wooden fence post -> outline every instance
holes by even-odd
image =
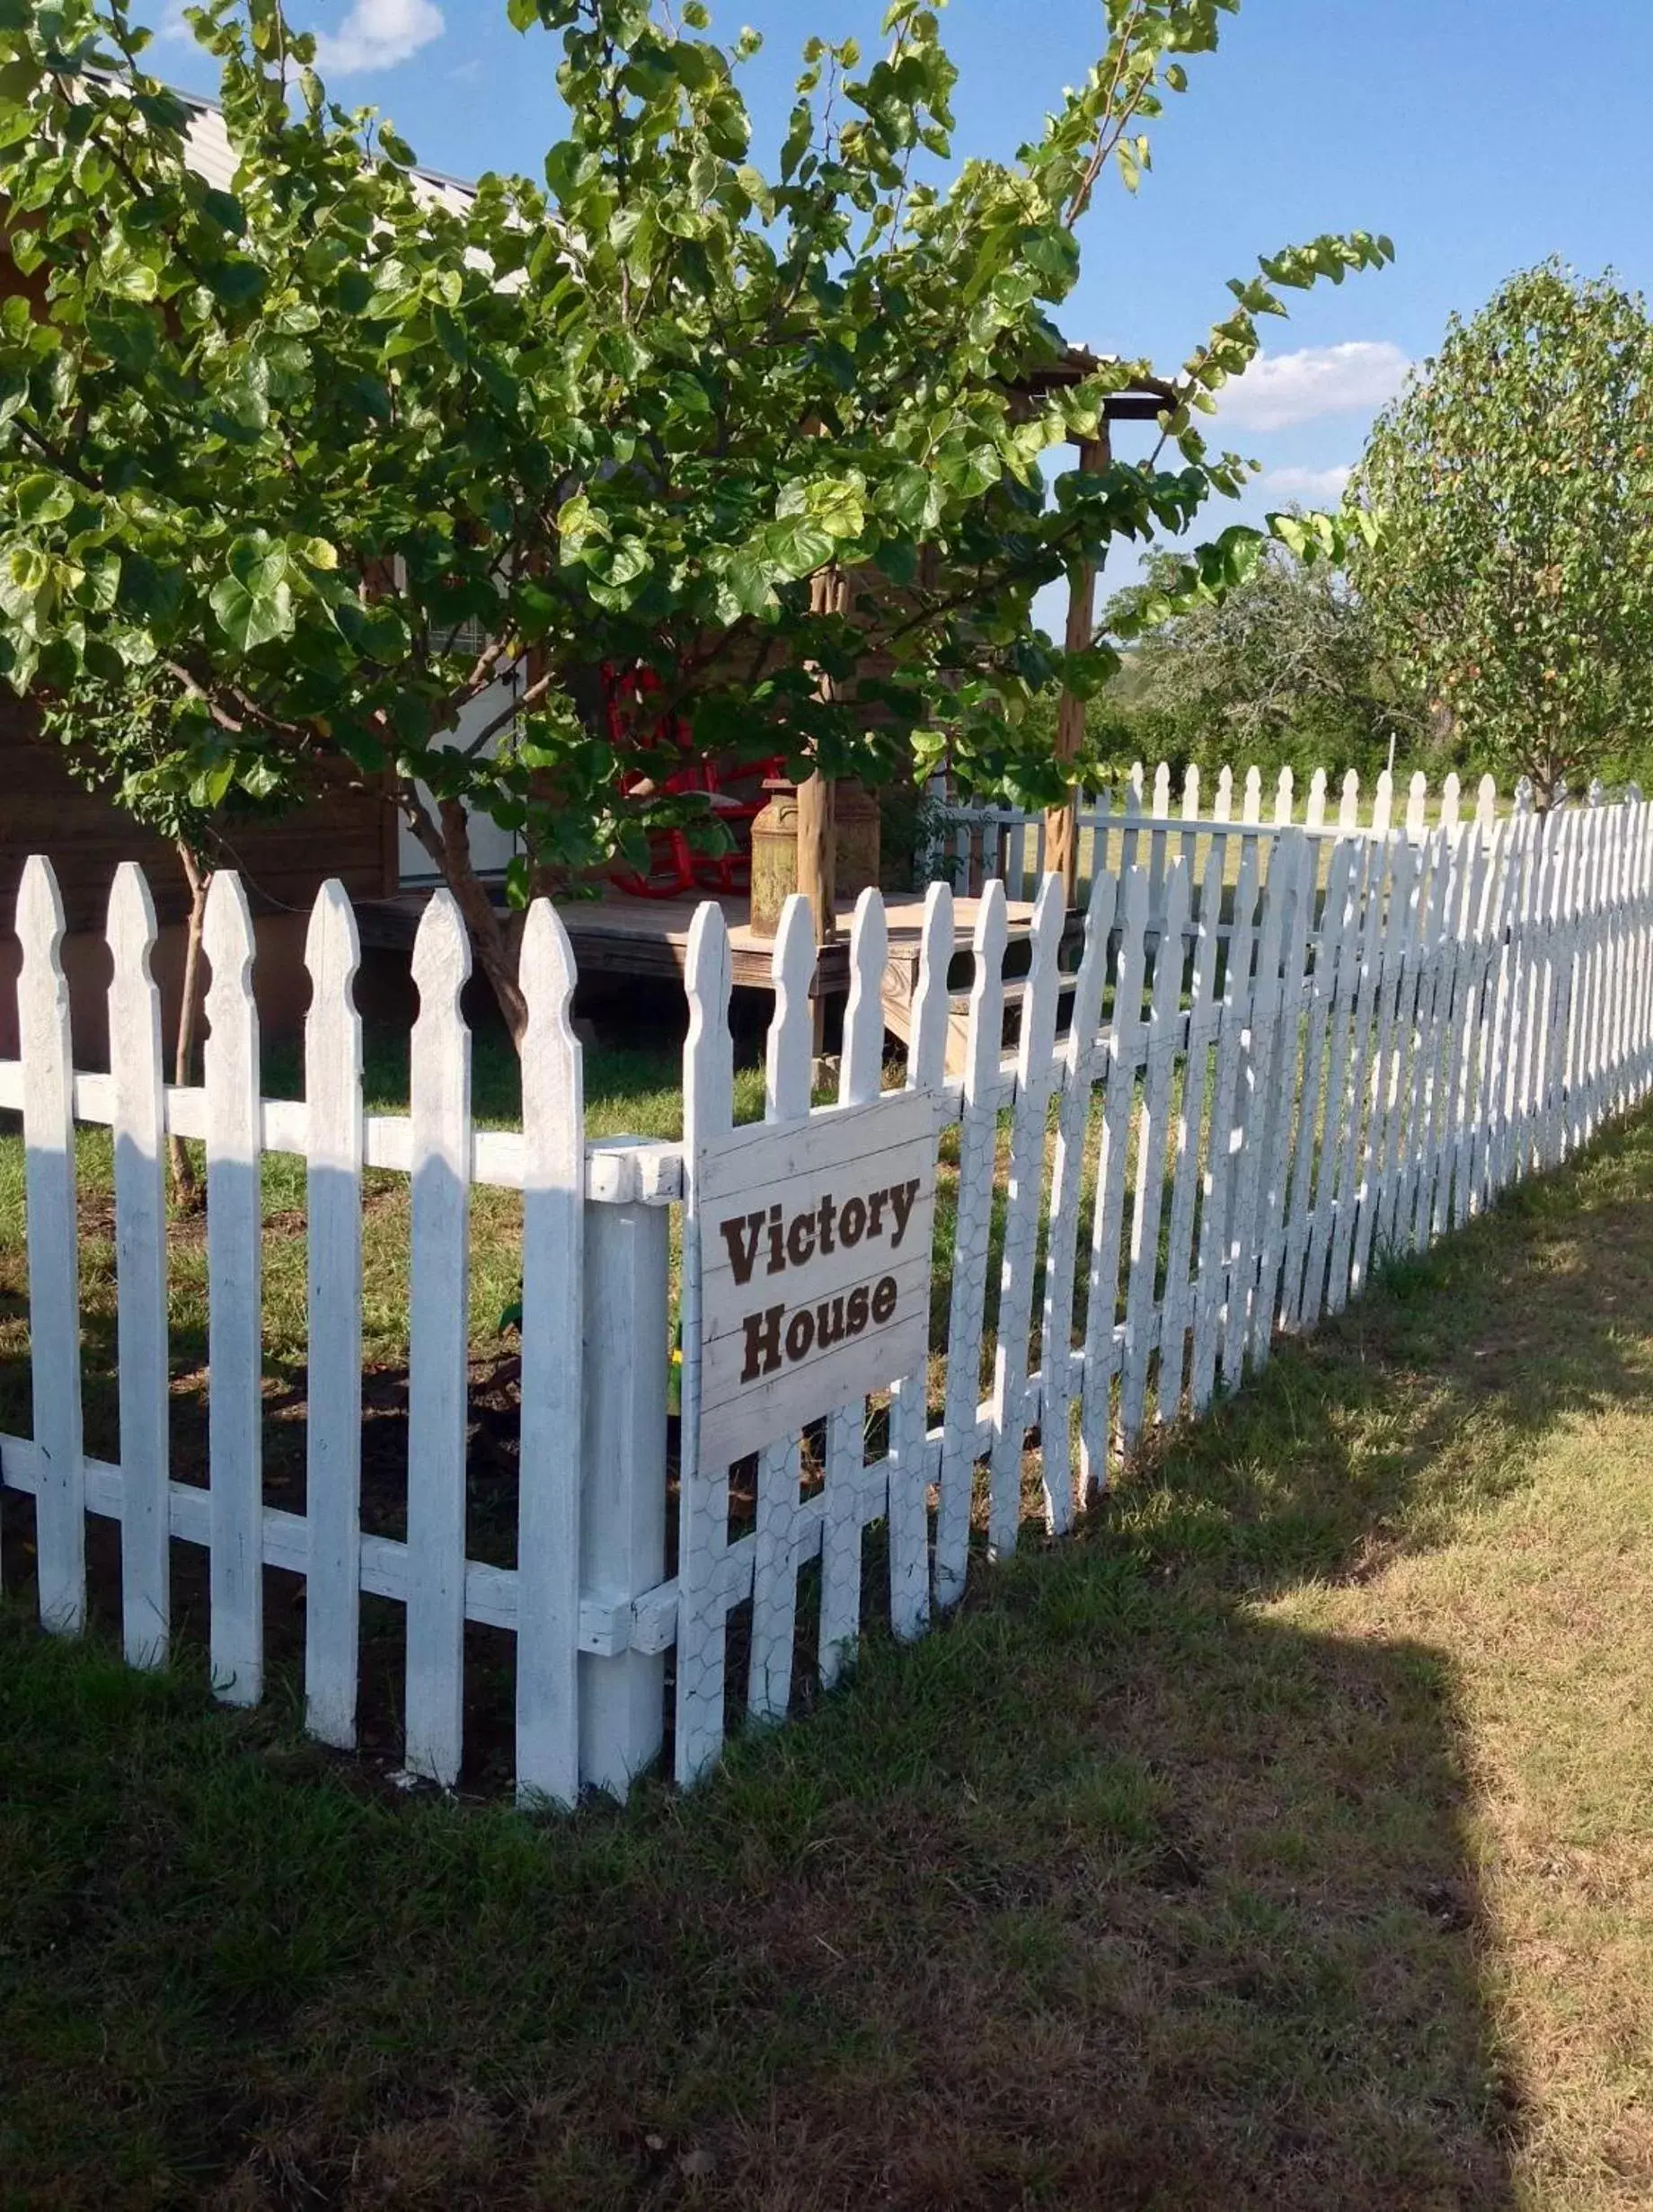
[[[667,1500],[666,1480],[669,1208],[656,1204],[588,1204],[584,1240],[585,1331],[580,1551],[580,1584],[584,1595],[623,1604],[661,1583],[665,1571]],[[579,1662],[580,1780],[624,1801],[632,1780],[658,1756],[664,1738],[664,1654],[626,1649],[611,1657],[582,1651]]]
[[[23,955],[17,997],[21,1046],[34,1436],[39,1455],[36,1530],[40,1613],[44,1626],[65,1632],[80,1632],[85,1615],[84,1484],[77,1244],[76,1164],[69,997],[60,956],[66,922],[56,877],[45,858],[32,855],[25,863],[17,900],[17,931]]]
[[[109,1023],[117,1232],[119,1429],[122,1475],[121,1573],[124,1649],[131,1664],[158,1665],[167,1654],[170,1629],[170,1481],[164,1088],[159,992],[150,965],[157,932],[153,903],[140,867],[128,861],[117,870],[110,902],[107,936],[112,958]]]
[[[210,1561],[210,1653],[215,1693],[230,1703],[252,1706],[261,1699],[263,1680],[263,1599],[261,1200],[259,1030],[252,984],[254,931],[239,876],[220,869],[208,893],[202,936],[211,977],[205,1001],[208,1028],[203,1053],[207,1134],[209,1401]]]
[[[583,1053],[571,1024],[576,965],[564,925],[547,899],[540,898],[527,911],[517,978],[528,1010],[522,1059],[524,1160],[521,1411],[517,1545],[517,1776],[518,1802],[574,1804],[580,1783],[579,1730],[581,1452],[585,1371],[600,1372],[606,1359],[601,1337],[588,1347],[582,1292],[586,1225]]]

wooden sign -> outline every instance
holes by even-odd
[[[702,1464],[724,1465],[770,1443],[795,1437],[808,1422],[888,1385],[923,1364],[927,1349],[936,1146],[934,1100],[925,1093],[901,1093],[795,1122],[746,1125],[704,1147],[697,1166],[703,1267],[700,1445]]]

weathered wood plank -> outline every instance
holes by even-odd
[[[1122,1347],[1116,1344],[1121,1248],[1130,1164],[1129,1137],[1144,1035],[1143,1002],[1149,910],[1146,876],[1138,872],[1126,875],[1122,927],[1117,961],[1099,1137],[1089,1270],[1080,1422],[1082,1494],[1085,1497],[1106,1486],[1111,1446],[1113,1384]]]
[[[1071,1429],[1073,1321],[1086,1135],[1101,1042],[1100,1023],[1118,887],[1114,876],[1099,873],[1092,883],[1081,961],[1074,989],[1054,1155],[1045,1296],[1041,1323],[1041,1355],[1044,1381],[1041,1405],[1041,1473],[1047,1527],[1055,1534],[1065,1533],[1072,1526],[1074,1509]]]
[[[928,1519],[929,1456],[927,1449],[929,1366],[927,1354],[893,1387],[889,1417],[892,1458],[888,1491],[891,1627],[897,1638],[909,1641],[924,1632],[930,1619],[930,1571]],[[953,899],[949,885],[936,882],[927,894],[917,987],[914,997],[906,1071],[906,1089],[938,1101],[943,1082],[950,1006],[946,978],[953,943]]]
[[[1002,887],[988,884],[977,914],[974,946],[975,973],[970,1003],[970,1029],[962,1095],[954,1255],[947,1342],[949,1349],[933,1569],[936,1605],[949,1608],[963,1595],[967,1570],[977,1440],[979,1367],[991,1233],[998,1124],[998,1078],[1003,1031],[1003,965],[1007,933]]]
[[[36,1497],[36,1543],[40,1616],[54,1632],[79,1633],[85,1616],[84,1487],[77,1248],[76,1168],[69,997],[60,957],[66,919],[51,864],[37,854],[26,861],[18,894],[16,925],[22,954],[17,992],[21,1053],[31,1336],[31,1380],[34,1439],[41,1457]]]
[[[517,1790],[518,1802],[572,1806],[578,1800],[581,1770],[579,1668],[585,1331],[585,1131],[582,1049],[570,1020],[577,971],[567,932],[548,899],[532,904],[523,931],[518,978],[528,1011],[521,1056],[524,1159],[519,1481],[517,1537]],[[606,1746],[597,1763],[609,1767]]]
[[[457,1779],[463,1753],[463,1694],[468,1404],[469,1205],[472,1137],[470,1032],[459,1004],[472,966],[468,936],[451,893],[436,893],[421,921],[411,963],[420,1002],[411,1048],[411,1170],[408,1511],[409,1580],[406,1651],[406,1757],[409,1770],[450,1787]]]
[[[360,955],[351,907],[341,883],[330,880],[318,891],[309,926],[305,956],[314,987],[304,1038],[307,1113],[308,1305],[306,1514],[311,1535],[305,1614],[306,1727],[322,1740],[347,1748],[354,1746],[359,1641],[362,1314],[361,1178],[364,1145],[361,1025],[353,997]]]
[[[992,1394],[993,1443],[989,1456],[989,1553],[995,1557],[1014,1550],[1020,1526],[1021,1464],[1027,1426],[1026,1402],[1033,1285],[1044,1185],[1047,1122],[1057,1074],[1055,1038],[1059,978],[1058,960],[1065,909],[1063,880],[1054,874],[1044,879],[1035,905],[1028,987],[1021,1011],[1006,1185],[1005,1220]]]
[[[1131,1219],[1121,1370],[1119,1424],[1122,1446],[1128,1453],[1140,1433],[1145,1411],[1163,1197],[1171,1084],[1180,1041],[1181,987],[1184,963],[1183,932],[1189,907],[1189,876],[1180,860],[1168,872],[1163,900],[1162,919],[1155,948],[1140,1108],[1136,1119],[1136,1171]]]
[[[141,1667],[163,1663],[170,1638],[169,1419],[167,1303],[165,1109],[160,995],[150,965],[158,926],[142,870],[129,862],[118,870],[110,898],[108,937],[112,962],[109,1012],[116,1228],[120,1462],[122,1471],[121,1562],[123,1647],[128,1661]]]
[[[700,1147],[730,1129],[733,1107],[732,1044],[728,1020],[731,979],[728,930],[720,908],[709,902],[697,911],[690,933],[685,976],[690,1021],[684,1048],[684,1114],[687,1183],[683,1219],[680,1510],[675,1768],[682,1785],[696,1780],[718,1757],[723,1739],[726,1662],[722,1569],[728,1548],[729,1467],[703,1464],[700,1449],[702,1222],[696,1164]]]
[[[258,1022],[252,987],[252,926],[244,892],[235,874],[220,870],[209,886],[203,927],[203,946],[211,971],[205,1004],[208,1027],[203,1055],[206,1100],[210,1388],[209,1455],[212,1516],[210,1652],[215,1691],[229,1703],[256,1703],[262,1690],[261,1265]]]
[[[1159,1332],[1158,1415],[1162,1423],[1174,1419],[1181,1401],[1196,1287],[1192,1272],[1195,1212],[1198,1193],[1212,1042],[1221,1016],[1222,1001],[1215,987],[1221,907],[1222,858],[1220,844],[1213,839],[1199,897],[1199,923],[1192,969],[1187,1043],[1182,1060],[1182,1081],[1171,1132],[1174,1162],[1171,1211],[1166,1243],[1166,1275]]]

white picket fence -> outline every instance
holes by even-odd
[[[1193,868],[1197,838],[1236,848],[1229,862],[1230,879],[1247,843],[1269,844],[1279,830],[1298,825],[1317,836],[1386,835],[1397,827],[1417,841],[1434,827],[1453,827],[1471,813],[1484,833],[1500,810],[1519,814],[1533,810],[1533,787],[1522,777],[1501,810],[1494,778],[1484,774],[1469,793],[1455,772],[1448,772],[1436,793],[1421,770],[1411,774],[1401,793],[1391,771],[1381,771],[1366,793],[1353,768],[1336,779],[1322,766],[1304,782],[1286,765],[1268,783],[1255,765],[1238,777],[1230,766],[1205,779],[1197,765],[1187,767],[1176,792],[1170,765],[1162,760],[1150,779],[1142,762],[1134,763],[1121,791],[1083,793],[1076,810],[1079,873],[1083,883],[1110,865],[1127,872],[1142,855],[1162,874],[1167,854],[1179,851]],[[987,880],[1001,878],[1013,899],[1030,896],[1046,869],[1046,818],[1014,807],[963,802],[949,796],[944,776],[932,788],[940,824],[928,855],[932,872],[950,880],[956,889],[975,895]],[[1606,794],[1594,783],[1590,802],[1600,803]]]
[[[686,1782],[716,1760],[730,1715],[730,1626],[746,1632],[745,1706],[760,1720],[786,1711],[800,1664],[831,1684],[854,1650],[868,1588],[866,1531],[881,1524],[888,1620],[909,1638],[962,1592],[976,1529],[1002,1555],[1029,1518],[1059,1533],[1150,1421],[1203,1406],[1268,1359],[1275,1329],[1307,1329],[1361,1290],[1381,1254],[1419,1250],[1646,1095],[1653,1077],[1653,810],[1640,801],[1335,838],[1282,827],[1265,871],[1249,845],[1220,930],[1221,846],[1196,887],[1180,854],[1166,857],[1157,917],[1146,865],[1095,879],[1076,973],[1063,972],[1059,886],[1040,887],[1013,1056],[1005,1059],[1005,891],[990,880],[977,912],[966,1071],[944,1076],[952,891],[933,885],[904,1076],[957,1131],[950,1250],[938,1239],[938,1349],[880,1405],[845,1404],[759,1455],[751,1526],[732,1521],[730,1469],[699,1464],[696,1146],[730,1126],[734,1098],[728,932],[716,906],[699,911],[689,948],[685,1145],[586,1144],[569,942],[548,905],[532,910],[522,952],[530,1017],[520,1133],[474,1129],[460,993],[469,958],[455,907],[438,894],[420,923],[409,1113],[364,1114],[353,916],[337,885],[318,896],[306,955],[314,987],[301,1102],[261,1099],[249,915],[234,878],[216,880],[208,922],[210,1032],[200,1089],[164,1084],[149,897],[137,870],[122,869],[110,902],[110,1072],[74,1074],[57,892],[46,862],[31,861],[19,900],[21,1060],[0,1063],[0,1103],[24,1121],[33,1434],[0,1437],[0,1481],[33,1497],[40,1613],[48,1626],[74,1631],[86,1615],[85,1514],[119,1521],[126,1650],[140,1665],[168,1649],[170,1537],[209,1548],[212,1679],[232,1703],[262,1694],[262,1565],[305,1575],[307,1724],[329,1743],[354,1741],[361,1592],[398,1599],[406,1611],[406,1765],[445,1783],[460,1772],[466,1620],[516,1632],[517,1776],[523,1799],[570,1803],[585,1783],[621,1792],[665,1740],[667,1655],[675,1652],[675,1768]],[[517,1565],[466,1557],[467,1206],[476,1183],[523,1192],[523,1380]],[[406,1541],[363,1533],[360,1511],[361,1178],[368,1165],[411,1178],[409,1444]],[[310,1342],[306,1509],[267,1506],[261,1475],[260,1159],[284,1151],[308,1162]],[[882,903],[870,892],[856,909],[838,1103],[811,1109],[809,924],[794,901],[776,942],[765,1116],[803,1129],[889,1084],[879,991],[888,950]],[[170,1473],[164,1134],[169,1128],[206,1140],[211,1376],[208,1485]],[[83,1443],[75,1124],[114,1130],[119,1293],[119,1461],[87,1460]],[[667,1427],[669,1235],[681,1220],[684,1420],[672,1559]]]

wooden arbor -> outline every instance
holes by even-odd
[[[1077,439],[1081,472],[1100,475],[1111,465],[1111,428],[1118,421],[1153,421],[1177,402],[1171,387],[1159,380],[1141,378],[1108,399],[1097,438]],[[1067,907],[1076,904],[1078,871],[1077,791],[1070,785],[1065,801],[1046,813],[1045,869],[1062,877]],[[1096,563],[1082,561],[1069,571],[1065,647],[1070,653],[1084,650],[1091,643],[1095,620]],[[1082,750],[1084,730],[1084,701],[1066,689],[1059,701],[1055,750],[1058,761],[1074,762]],[[1099,358],[1083,349],[1072,347],[1056,367],[1029,383],[1030,394],[1078,383],[1103,365]]]
[[[798,889],[809,898],[818,944],[830,943],[835,934],[835,799],[833,784],[813,775],[799,786]],[[1139,378],[1107,399],[1098,437],[1076,438],[1082,472],[1101,474],[1112,464],[1111,428],[1117,422],[1155,420],[1177,402],[1172,386],[1158,379]],[[1077,893],[1077,792],[1070,787],[1066,800],[1046,814],[1046,866],[1063,879],[1066,905],[1074,906]],[[1091,641],[1095,618],[1096,564],[1083,561],[1071,569],[1064,644],[1068,651],[1083,650]],[[1104,366],[1102,358],[1074,346],[1051,368],[1030,378],[1021,389],[1030,401],[1052,389],[1074,385]],[[1074,761],[1083,749],[1085,703],[1066,690],[1059,702],[1056,744],[1057,760]],[[815,580],[818,606],[831,605],[830,593],[843,594],[843,580],[826,574]]]

